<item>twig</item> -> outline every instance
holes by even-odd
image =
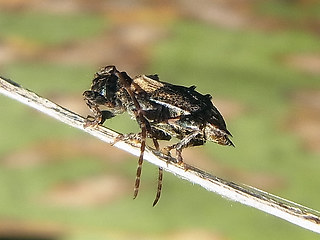
[[[315,232],[320,233],[320,213],[314,210],[295,203],[252,187],[246,185],[238,184],[228,181],[212,175],[193,166],[187,165],[188,169],[186,172],[180,165],[174,163],[174,161],[168,161],[168,157],[161,154],[150,148],[147,148],[145,153],[144,158],[151,163],[161,167],[167,171],[189,181],[200,185],[206,189],[229,199],[255,208],[283,219],[299,226]],[[140,154],[140,146],[129,141],[115,141],[119,133],[104,127],[100,126],[93,128],[83,128],[85,119],[81,116],[70,111],[22,87],[18,84],[10,80],[4,78],[0,78],[0,93],[32,107],[58,120],[88,133],[114,146],[137,156]]]

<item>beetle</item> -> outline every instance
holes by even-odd
[[[108,119],[120,114],[127,112],[136,120],[140,127],[141,131],[138,135],[130,135],[138,138],[141,144],[135,183],[134,196],[136,199],[139,189],[143,158],[147,137],[152,139],[156,150],[160,150],[158,140],[169,140],[173,137],[179,139],[178,143],[166,147],[161,151],[170,154],[171,149],[175,149],[178,163],[183,165],[182,150],[187,147],[203,145],[207,141],[211,141],[221,145],[234,146],[230,138],[231,134],[227,129],[226,124],[223,117],[211,101],[212,97],[210,94],[203,95],[195,90],[195,86],[187,87],[171,84],[160,80],[158,75],[142,75],[132,78],[125,72],[118,71],[116,67],[112,65],[101,68],[98,72],[96,72],[92,81],[91,89],[83,93],[84,99],[87,105],[92,112],[94,116],[87,116],[86,120],[85,127],[101,125]],[[159,199],[161,194],[163,170],[159,167],[158,183],[157,194],[152,206],[155,206]]]

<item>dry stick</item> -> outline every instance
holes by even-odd
[[[176,175],[193,183],[199,184],[206,189],[229,199],[255,208],[283,219],[297,225],[315,232],[320,233],[320,213],[314,210],[295,203],[252,187],[227,181],[212,175],[193,166],[187,165],[187,171],[182,167],[172,161],[167,161],[169,156],[163,156],[157,151],[146,148],[144,159]],[[140,156],[140,146],[129,141],[115,141],[119,133],[102,126],[98,126],[94,128],[84,128],[85,119],[81,116],[70,111],[46,99],[39,96],[8,79],[0,78],[0,93],[32,107],[58,120],[88,133],[96,137],[105,142],[112,144],[116,147],[128,152],[136,156]]]

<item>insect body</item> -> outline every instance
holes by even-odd
[[[164,149],[168,154],[172,149],[176,150],[178,162],[183,165],[182,150],[188,147],[202,145],[207,141],[212,141],[222,145],[234,145],[229,138],[231,135],[226,126],[224,119],[215,106],[212,104],[210,95],[203,95],[195,90],[195,86],[187,87],[170,84],[159,80],[158,75],[143,75],[132,78],[127,75],[127,73],[118,71],[115,66],[106,66],[96,73],[92,82],[91,90],[83,92],[84,98],[88,106],[95,116],[88,116],[86,126],[101,124],[107,119],[127,111],[132,117],[136,119],[141,129],[141,149],[135,185],[134,198],[138,194],[145,142],[147,137],[151,138],[157,150],[159,150],[158,140],[170,140],[173,136],[181,141]],[[158,190],[157,195],[153,205],[155,205],[160,197],[162,176],[162,169],[159,167]]]

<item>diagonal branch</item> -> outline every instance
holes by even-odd
[[[315,232],[320,233],[320,212],[314,210],[295,203],[279,197],[249,186],[241,184],[237,184],[217,177],[195,167],[187,165],[188,170],[186,171],[179,165],[174,163],[174,161],[168,161],[169,156],[165,156],[150,148],[146,148],[144,159],[186,180],[200,185],[206,189],[229,199],[260,210],[283,219],[299,226]],[[140,145],[126,140],[115,141],[119,133],[102,126],[98,126],[94,128],[83,128],[85,119],[81,116],[70,111],[22,87],[18,84],[10,80],[0,77],[0,93],[16,100],[40,111],[66,124],[86,132],[118,148],[137,156],[140,156]]]

